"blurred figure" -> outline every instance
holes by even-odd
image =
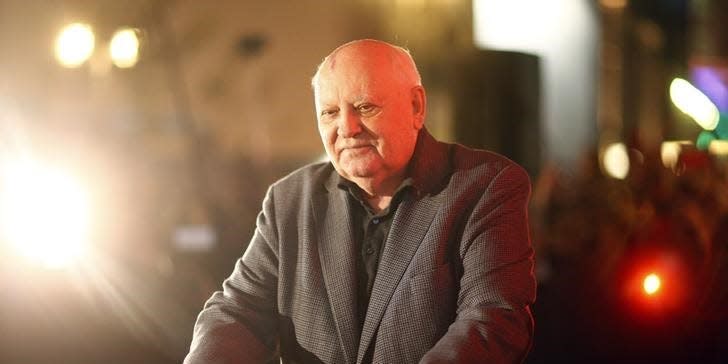
[[[436,141],[424,127],[426,99],[417,68],[407,50],[377,40],[359,40],[340,46],[322,61],[312,81],[320,136],[331,162],[308,165],[275,183],[268,190],[252,241],[220,292],[214,294],[198,317],[187,363],[224,363],[311,362],[342,363],[523,362],[531,343],[533,324],[529,308],[535,298],[535,283],[527,217],[530,182],[524,169],[499,155]]]

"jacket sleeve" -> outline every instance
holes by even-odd
[[[184,361],[185,364],[207,363],[263,363],[277,360],[276,348],[278,340],[276,298],[278,274],[278,250],[274,224],[274,213],[273,192],[270,188],[264,200],[262,211],[258,214],[255,233],[243,257],[237,261],[232,274],[224,281],[222,291],[215,292],[204,306],[196,321],[190,351]]]
[[[460,250],[462,269],[456,318],[446,333],[422,359],[421,363],[448,363],[453,362],[482,363],[521,363],[530,349],[533,332],[533,322],[529,307],[535,300],[536,283],[533,271],[533,251],[530,243],[527,208],[530,191],[529,177],[522,168],[512,165],[502,170],[486,188],[468,219],[463,234]]]

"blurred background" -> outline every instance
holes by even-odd
[[[248,243],[267,185],[301,165],[325,158],[316,128],[310,82],[315,67],[334,47],[352,39],[374,37],[410,48],[428,91],[428,129],[440,139],[495,150],[526,166],[534,183],[531,205],[532,240],[537,253],[538,300],[535,306],[536,336],[529,363],[571,362],[728,363],[728,161],[728,37],[723,21],[728,21],[728,2],[719,0],[378,0],[220,1],[0,0],[0,331],[0,363],[180,363],[188,348],[197,312],[230,271]]]

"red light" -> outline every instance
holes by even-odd
[[[646,323],[653,322],[674,317],[686,307],[687,300],[691,295],[689,282],[691,278],[684,265],[684,257],[673,251],[660,251],[656,249],[644,252],[640,252],[630,257],[620,278],[622,290],[622,298],[627,306],[627,310],[638,317],[641,322]]]
[[[644,277],[642,286],[645,293],[650,296],[655,295],[660,290],[662,282],[660,276],[655,273],[650,273]]]

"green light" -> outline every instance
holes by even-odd
[[[696,144],[697,149],[707,151],[709,146],[712,141],[717,139],[716,135],[713,133],[709,131],[702,131],[699,135],[697,139]]]

